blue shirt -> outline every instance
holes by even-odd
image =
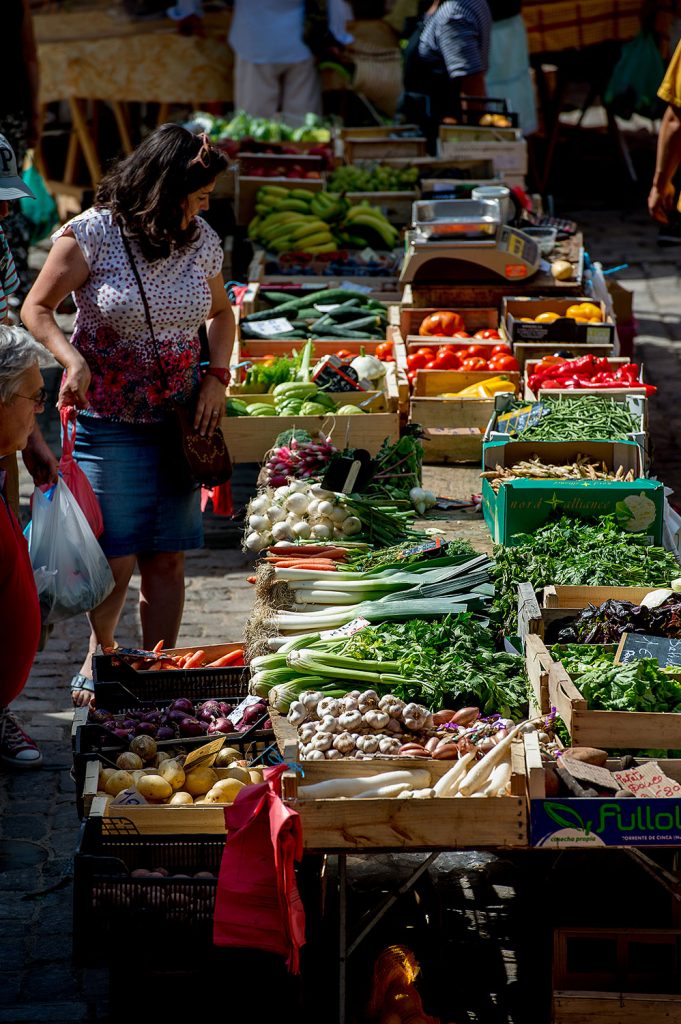
[[[235,0],[233,17],[228,39],[230,45],[238,56],[254,64],[297,63],[311,58],[311,52],[303,40],[305,9],[304,0]]]
[[[489,45],[491,25],[491,15],[486,0],[447,0],[440,5],[435,13],[425,19],[419,42],[419,56],[436,64],[443,64],[450,79],[466,76],[486,71],[488,66]]]

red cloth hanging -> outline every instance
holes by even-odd
[[[62,452],[59,464],[59,471],[65,482],[84,514],[92,531],[97,539],[101,536],[104,530],[102,511],[98,500],[88,478],[73,457],[76,437],[76,416],[77,410],[73,407],[62,407],[60,415],[62,430]]]
[[[233,517],[233,501],[232,496],[231,481],[227,481],[212,488],[203,487],[201,493],[201,512],[205,511],[209,502],[212,502],[213,508],[213,514],[217,516],[229,517]]]
[[[215,904],[213,941],[217,946],[255,948],[284,956],[289,970],[294,974],[300,973],[299,952],[305,941],[305,916],[295,877],[294,862],[301,859],[303,851],[302,830],[298,813],[283,803],[280,797],[280,777],[288,765],[281,764],[265,771],[265,783],[246,787],[239,792],[233,805],[224,809],[227,836],[221,864]]]

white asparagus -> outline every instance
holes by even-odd
[[[483,788],[489,779],[492,771],[497,765],[506,760],[509,755],[513,740],[525,723],[521,723],[510,730],[507,736],[503,739],[478,762],[474,766],[467,774],[459,788],[461,795],[465,797],[470,796]]]
[[[407,790],[413,791],[408,783],[399,783],[394,785],[377,787],[375,789],[356,794],[352,799],[381,798],[396,798],[403,792]]]
[[[463,778],[467,770],[468,766],[474,759],[476,755],[474,751],[466,754],[455,763],[435,784],[434,789],[436,797],[452,796],[457,792],[460,782]]]
[[[503,796],[510,781],[512,772],[511,761],[507,760],[496,766],[493,770],[489,778],[488,784],[483,791],[483,795],[492,797]]]
[[[431,784],[431,775],[427,770],[421,769],[396,771],[371,776],[335,778],[299,787],[298,794],[301,799],[330,799],[342,797],[354,797],[375,789],[379,786],[384,787],[405,783],[413,789],[422,789],[429,788]]]

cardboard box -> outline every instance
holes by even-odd
[[[437,312],[455,312],[463,318],[465,331],[470,334],[485,329],[499,330],[499,315],[496,307],[449,308],[441,307],[429,307],[423,308],[400,306],[398,312],[399,326],[402,337],[410,343],[417,343],[421,345],[438,344],[461,344],[464,348],[469,344],[478,343],[477,339],[460,339],[419,335],[419,329],[424,319],[431,314]],[[500,343],[496,340],[493,344]]]
[[[639,426],[637,431],[629,434],[624,440],[632,441],[639,445],[643,457],[647,459],[647,398],[643,395],[633,395],[618,391],[617,395],[606,392],[598,392],[605,397],[609,397],[620,404],[626,405],[632,415],[637,418]],[[519,443],[522,438],[515,438],[506,433],[496,430],[496,422],[500,414],[506,412],[512,403],[507,395],[501,394],[495,397],[494,413],[485,432],[485,442],[504,442]],[[543,393],[544,397],[554,397],[558,395],[564,401],[570,401],[590,394],[593,392],[573,390],[560,392],[548,391]],[[550,442],[523,442],[537,447]],[[603,440],[598,438],[591,439],[597,442]],[[531,398],[528,405],[533,403]],[[581,442],[567,442],[577,444]]]
[[[441,125],[439,131],[438,154],[441,159],[453,158],[460,160],[488,159],[492,161],[495,175],[503,178],[507,175],[523,176],[527,174],[528,166],[528,152],[527,143],[518,128],[488,128],[476,126],[455,126]]]
[[[511,342],[550,342],[564,344],[578,343],[585,344],[614,344],[615,323],[607,316],[607,311],[604,303],[587,298],[541,298],[507,297],[502,300],[501,319],[506,335]],[[569,307],[584,302],[588,302],[599,307],[603,316],[603,323],[577,323],[574,319],[563,316]],[[559,314],[559,319],[550,324],[522,322],[521,317],[535,318],[543,312],[553,312]]]
[[[625,472],[632,468],[637,477],[633,482],[578,480],[540,480],[522,479],[502,484],[496,493],[488,479],[482,480],[482,505],[484,518],[495,542],[512,546],[518,534],[534,532],[554,515],[565,513],[585,519],[593,519],[614,513],[624,530],[637,527],[636,531],[651,537],[656,545],[662,544],[664,508],[664,486],[661,482],[644,478],[640,447],[632,441],[612,442],[495,442],[483,444],[483,470],[495,469],[496,465],[509,466],[538,453],[544,462],[559,465],[573,461],[578,454],[588,456],[614,469],[622,466]],[[632,517],[638,503],[628,499],[645,499],[644,516],[637,521]]]

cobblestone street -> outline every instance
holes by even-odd
[[[37,740],[44,754],[43,768],[32,773],[0,773],[0,1024],[50,1022],[75,1024],[84,1021],[108,1023],[106,975],[73,970],[70,960],[72,885],[72,855],[78,839],[74,784],[70,776],[70,730],[72,715],[69,680],[80,666],[89,634],[83,617],[59,625],[38,655],[28,684],[14,706],[28,732]],[[661,249],[656,245],[657,231],[642,211],[623,219],[619,212],[569,211],[583,229],[589,255],[607,268],[626,263],[628,268],[615,274],[618,281],[634,292],[634,312],[638,325],[636,354],[644,363],[647,382],[659,385],[660,393],[650,402],[650,428],[653,440],[653,472],[681,497],[681,320],[681,296],[677,248]],[[252,603],[252,590],[246,581],[250,559],[241,553],[234,528],[208,519],[206,548],[188,555],[186,603],[179,643],[238,640]],[[426,472],[425,484],[451,497],[466,497],[479,486],[475,469],[461,473],[441,468]],[[117,639],[124,645],[140,644],[137,609],[138,577],[132,584]],[[254,481],[254,473],[244,466],[237,474],[236,505]],[[23,511],[27,520],[31,486],[24,472],[22,484]],[[47,428],[48,440],[56,447],[56,418],[53,414]]]

